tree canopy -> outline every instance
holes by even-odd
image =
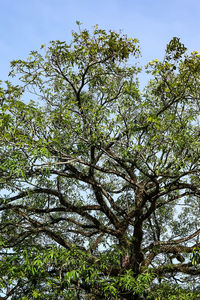
[[[196,52],[188,53],[186,48],[176,36],[167,45],[162,62],[156,59],[145,67],[151,78],[144,90],[140,89],[138,74],[141,70],[137,63],[140,52],[138,41],[120,33],[99,29],[97,25],[91,33],[79,25],[79,31],[72,32],[72,42],[52,41],[48,46],[42,45],[40,51],[32,51],[27,59],[12,61],[10,76],[16,78],[18,85],[11,82],[2,83],[0,91],[0,186],[1,190],[0,203],[0,287],[2,299],[197,299],[200,295],[199,277],[200,271],[200,217],[200,129],[199,125],[200,103],[200,54]]]

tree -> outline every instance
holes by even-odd
[[[0,178],[1,196],[0,201],[1,221],[0,225],[1,239],[0,282],[3,299],[143,299],[198,299],[200,292],[197,279],[200,273],[199,263],[200,161],[199,125],[200,101],[200,56],[198,52],[186,53],[186,47],[175,37],[168,43],[163,61],[154,60],[147,65],[147,72],[152,76],[144,91],[140,91],[138,77],[139,68],[136,59],[140,54],[137,40],[117,32],[101,30],[96,26],[92,33],[82,29],[79,24],[79,32],[73,32],[72,43],[53,41],[47,48],[43,44],[40,51],[32,51],[27,60],[12,61],[10,76],[18,77],[19,85],[7,82],[1,86],[1,99]]]

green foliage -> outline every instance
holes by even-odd
[[[162,284],[157,287],[154,287],[154,289],[152,292],[151,296],[150,296],[146,299],[154,299],[159,300],[164,299],[169,300],[173,300],[177,299],[182,300],[186,300],[190,299],[195,300],[199,298],[200,296],[200,290],[198,289],[193,289],[180,287],[178,284],[169,285],[168,283],[163,282]]]
[[[12,60],[10,76],[18,79],[20,83],[17,87],[8,81],[0,86],[0,220],[0,248],[0,293],[11,299],[141,299],[199,299],[199,245],[200,145],[199,141],[200,89],[200,55],[196,51],[189,54],[179,38],[174,38],[167,44],[164,61],[154,60],[145,67],[152,78],[142,92],[139,87],[138,74],[141,70],[136,61],[140,53],[137,39],[112,31],[107,32],[95,26],[92,32],[82,28],[81,23],[77,22],[79,32],[72,32],[72,42],[52,41],[49,46],[41,45],[40,51],[32,51],[26,60]]]
[[[192,263],[195,267],[196,266],[200,264],[200,249],[196,247],[193,249],[193,251],[191,257]]]

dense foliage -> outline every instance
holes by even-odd
[[[199,125],[200,103],[200,56],[197,51],[187,55],[185,46],[177,38],[173,38],[167,46],[163,61],[154,60],[145,68],[152,78],[144,90],[140,91],[137,74],[141,71],[136,62],[140,54],[138,41],[120,33],[102,30],[96,26],[92,33],[79,27],[79,32],[73,32],[72,43],[53,41],[47,48],[43,44],[40,51],[32,51],[27,60],[12,61],[10,76],[16,76],[19,86],[8,82],[2,84],[0,92],[0,189],[0,230],[1,236],[0,283],[1,295],[6,299],[140,299],[196,299],[200,296],[199,276],[200,272],[199,236],[200,190],[200,129]]]

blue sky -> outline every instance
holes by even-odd
[[[155,58],[161,59],[167,42],[174,36],[180,37],[190,51],[195,50],[200,51],[200,0],[194,0],[103,0],[99,1],[91,0],[0,0],[0,66],[1,72],[0,79],[5,80],[9,71],[9,62],[14,59],[23,58],[28,56],[29,51],[39,49],[41,44],[46,44],[51,40],[61,39],[69,41],[71,36],[71,31],[76,28],[76,20],[81,21],[85,27],[90,28],[97,23],[102,28],[118,30],[121,29],[130,36],[138,38],[140,42],[142,53],[142,65]]]

